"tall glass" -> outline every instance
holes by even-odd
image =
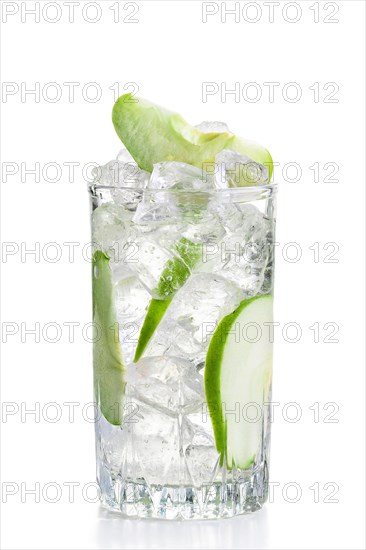
[[[228,517],[260,509],[267,497],[272,366],[272,309],[276,186],[268,185],[207,191],[147,190],[93,185],[90,189],[92,205],[93,266],[94,386],[98,415],[96,427],[97,476],[103,505],[126,515],[144,518],[191,519]]]

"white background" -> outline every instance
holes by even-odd
[[[202,2],[138,1],[137,23],[122,22],[134,9],[120,2],[119,22],[114,22],[116,2],[99,2],[100,20],[91,24],[97,13],[92,5],[83,15],[84,0],[75,6],[75,21],[70,24],[68,7],[62,2],[51,3],[38,22],[23,10],[34,7],[35,2],[2,2],[2,79],[13,94],[2,96],[3,132],[2,238],[10,255],[3,255],[2,331],[15,330],[3,345],[2,396],[8,414],[2,417],[2,513],[2,546],[7,549],[178,548],[363,549],[364,499],[364,315],[364,61],[365,3],[358,1],[280,3],[271,24],[268,5],[240,1],[239,21],[230,16],[223,22],[221,2],[210,8],[219,11],[202,22]],[[88,162],[106,163],[121,147],[110,120],[115,91],[131,82],[138,86],[140,95],[180,112],[192,123],[213,119],[225,120],[233,131],[267,145],[279,167],[274,178],[279,184],[275,316],[280,325],[275,348],[274,401],[278,402],[273,429],[271,479],[276,485],[273,501],[254,515],[219,522],[163,523],[126,520],[104,513],[93,500],[93,486],[84,499],[82,489],[95,480],[93,424],[84,420],[81,408],[92,400],[91,344],[83,338],[82,329],[91,319],[90,265],[80,252],[89,239],[89,204],[81,168]],[[294,333],[281,334],[286,323],[297,323],[303,332],[298,342],[288,342]],[[41,335],[46,323],[58,323],[62,330],[59,342],[50,343],[55,331]],[[285,404],[297,402],[302,417],[296,422],[285,421],[282,414],[293,416],[296,412]],[[286,243],[299,243],[287,253],[302,252],[296,263],[285,260]],[[217,93],[202,100],[204,82],[216,83]],[[331,331],[327,323],[338,324],[337,343],[323,341]],[[219,95],[225,85],[232,90],[237,81],[241,97]],[[62,253],[60,261],[50,261],[56,249],[46,248],[48,242],[58,243]],[[41,331],[40,342],[23,332],[38,323]],[[92,103],[93,88],[84,86],[95,81],[102,92],[100,100]],[[45,404],[57,402],[63,417],[53,424],[50,420],[56,411]],[[70,344],[66,322],[77,322],[74,342]],[[32,167],[40,162],[40,181],[23,171]],[[325,163],[337,163],[336,183],[324,181],[333,168]],[[20,93],[40,83],[40,98]],[[70,422],[66,402],[77,403],[74,422]],[[325,250],[326,243],[336,243],[335,262],[324,261],[335,245]],[[77,243],[74,262],[69,260],[67,242]],[[78,162],[73,183],[65,163]],[[269,102],[267,82],[276,82],[274,100]],[[49,162],[60,164],[61,174],[43,169]],[[65,82],[78,82],[72,102]],[[66,482],[78,483],[71,504]],[[35,246],[40,246],[40,257],[20,253]],[[35,487],[39,482],[40,500],[24,491]],[[40,417],[20,413],[39,405]],[[57,89],[46,86],[54,81],[63,96],[51,103]],[[314,341],[313,323],[320,323],[319,342]],[[314,163],[320,163],[319,182],[314,179]],[[256,89],[263,94],[255,103],[249,101]],[[298,101],[290,102],[296,90],[287,83],[297,83]],[[57,487],[62,491],[57,502],[50,502]],[[335,406],[323,407],[332,402],[340,409],[324,422]],[[302,174],[296,179],[296,168],[285,165],[296,162]],[[315,422],[315,410],[319,402],[319,422]],[[47,22],[61,14],[59,22]]]

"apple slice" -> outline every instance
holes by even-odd
[[[139,361],[157,327],[164,315],[166,310],[171,303],[171,299],[167,300],[162,300],[152,299],[150,302],[140,333],[136,349],[134,358],[134,362]]]
[[[151,172],[155,163],[166,161],[179,161],[194,165],[202,169],[215,162],[215,155],[226,148],[244,155],[268,168],[270,179],[273,169],[273,163],[270,153],[263,147],[255,143],[236,136],[228,132],[217,132],[205,133],[190,125],[178,114],[170,111],[141,98],[136,98],[129,94],[125,94],[118,98],[113,108],[112,119],[116,131],[121,140],[141,169]]]
[[[176,251],[179,256],[170,261],[161,275],[157,289],[158,293],[162,296],[168,296],[165,300],[152,299],[142,326],[134,358],[134,363],[139,360],[162,318],[171,302],[173,296],[178,289],[183,285],[190,274],[190,270],[195,266],[202,254],[202,250],[201,245],[182,237],[176,245]]]
[[[207,353],[205,371],[205,389],[207,402],[214,430],[216,445],[223,464],[225,458],[227,468],[230,469],[234,466],[244,469],[249,468],[254,461],[262,440],[263,405],[269,398],[272,369],[272,348],[269,327],[264,324],[272,321],[273,298],[269,295],[261,295],[243,301],[234,312],[223,318],[213,335]]]
[[[113,289],[109,259],[103,252],[98,250],[94,254],[92,260],[93,306],[93,320],[95,324],[95,335],[93,349],[94,386],[96,402],[100,405],[102,413],[108,422],[115,425],[121,425],[123,418],[124,395],[125,385],[124,375],[126,369],[122,358],[116,314],[114,308]]]

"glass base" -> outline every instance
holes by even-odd
[[[220,456],[215,447],[212,426],[200,413],[174,416],[169,416],[141,402],[135,401],[137,423],[128,417],[122,426],[111,425],[101,414],[96,425],[97,477],[100,489],[100,499],[104,507],[130,517],[180,520],[225,518],[260,510],[267,499],[268,489],[268,462],[270,439],[267,417],[263,417],[262,440],[252,464],[248,468],[227,467],[225,460],[221,463]]]
[[[227,518],[260,510],[267,499],[268,489],[268,479],[266,463],[261,468],[257,469],[247,480],[239,480],[235,482],[216,482],[198,487],[148,485],[144,479],[137,480],[123,479],[119,476],[114,477],[104,467],[98,480],[101,493],[101,502],[103,506],[112,511],[118,512],[128,517],[175,520],[194,520],[222,518]]]

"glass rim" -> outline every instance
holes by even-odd
[[[117,193],[122,191],[135,192],[152,195],[157,194],[192,195],[197,195],[201,194],[208,195],[222,195],[226,194],[231,195],[242,195],[247,196],[258,195],[262,198],[262,195],[271,196],[277,193],[278,189],[278,183],[272,183],[268,184],[228,188],[202,189],[178,189],[174,188],[156,189],[136,187],[131,187],[107,185],[102,185],[91,183],[88,186],[88,191],[91,196],[97,197],[97,191],[109,190]]]

